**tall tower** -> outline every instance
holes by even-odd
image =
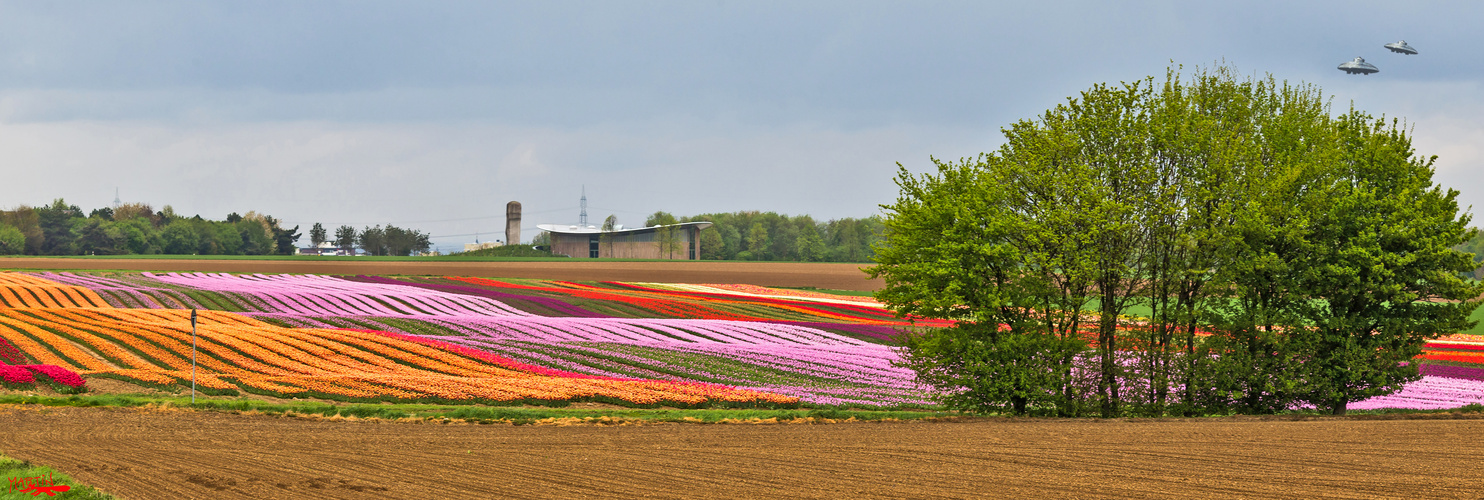
[[[505,245],[515,245],[520,243],[521,233],[521,204],[517,201],[511,201],[507,203],[506,218],[506,233]]]
[[[585,195],[585,184],[582,189],[582,196],[580,202],[580,207],[579,226],[585,229],[588,224],[587,219],[587,201]]]
[[[116,186],[116,194],[115,199],[113,202],[112,208],[116,209],[120,207],[122,203],[119,195],[119,191]]]

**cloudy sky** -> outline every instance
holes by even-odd
[[[812,215],[819,219],[869,216],[895,197],[895,163],[925,172],[930,157],[957,158],[996,148],[1002,126],[1033,115],[1092,85],[1162,74],[1171,61],[1191,67],[1224,61],[1244,72],[1318,84],[1336,103],[1411,121],[1420,153],[1439,155],[1437,181],[1461,191],[1464,204],[1484,208],[1484,29],[1484,4],[1477,2],[1104,2],[786,2],[689,0],[674,2],[169,2],[0,2],[0,207],[43,204],[59,196],[90,211],[120,198],[214,219],[255,209],[307,229],[312,223],[366,225],[389,223],[428,231],[445,251],[466,242],[501,238],[505,202],[523,202],[527,240],[538,222],[574,223],[584,185],[593,222],[612,214],[628,225],[659,209],[678,214],[750,210]],[[1335,65],[1360,55],[1383,69],[1377,76],[1346,76]],[[1405,38],[1421,56],[1390,55],[1380,45]]]

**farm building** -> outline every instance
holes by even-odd
[[[680,260],[699,260],[700,231],[711,226],[711,222],[688,222],[678,224],[640,228],[624,228],[620,226],[610,231],[604,231],[595,226],[543,224],[536,226],[549,234],[552,253],[577,258],[675,259]]]

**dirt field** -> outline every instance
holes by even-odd
[[[1484,492],[1484,420],[1340,420],[1278,421],[1262,419],[1138,421],[1019,421],[868,423],[824,425],[657,425],[630,427],[456,425],[327,421],[219,413],[131,409],[28,408],[0,406],[0,449],[15,457],[46,463],[122,498],[783,498],[957,498],[980,497],[1128,498],[1175,497],[1272,498],[1480,497]]]
[[[681,261],[665,262],[619,262],[597,261],[547,262],[463,262],[443,261],[409,262],[358,261],[353,258],[342,261],[307,260],[303,261],[283,260],[71,259],[41,258],[0,258],[0,269],[42,270],[55,269],[106,269],[113,270],[260,273],[401,275],[449,275],[506,278],[526,278],[583,281],[628,281],[682,283],[730,283],[788,287],[810,287],[845,290],[877,290],[883,286],[882,280],[868,280],[860,269],[868,264]]]

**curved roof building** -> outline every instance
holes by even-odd
[[[604,231],[596,225],[581,225],[540,224],[536,227],[546,232],[550,235],[552,253],[577,258],[669,259],[680,260],[699,260],[700,250],[700,231],[711,226],[712,222],[688,222],[678,224],[637,228],[624,228],[620,225],[611,231]]]

